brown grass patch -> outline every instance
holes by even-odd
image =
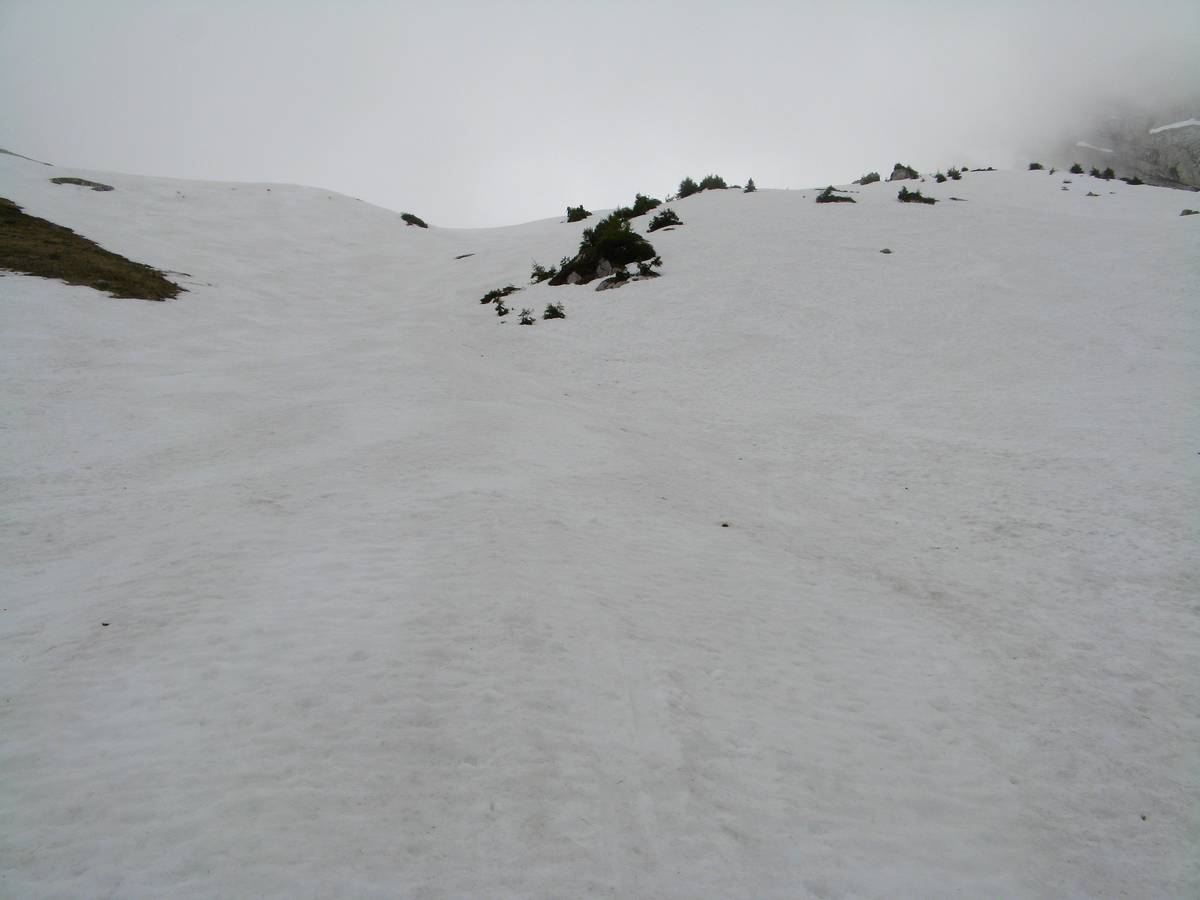
[[[0,197],[0,268],[23,274],[55,279],[74,285],[83,285],[107,292],[113,297],[155,300],[175,298],[183,289],[169,281],[159,271],[106,250],[70,229],[27,214],[12,201]]]

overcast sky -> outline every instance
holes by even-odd
[[[753,176],[760,187],[800,187],[845,181],[903,160],[925,169],[958,163],[1017,165],[1102,100],[1123,95],[1160,98],[1200,87],[1200,1],[1066,2],[656,2],[649,0],[522,2],[316,0],[0,0],[0,147],[58,164],[142,174],[319,185],[449,226],[500,225],[559,215],[569,203],[601,209],[630,201],[636,190],[662,197],[685,175],[721,174],[732,184]]]

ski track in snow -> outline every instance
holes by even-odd
[[[613,291],[535,286],[509,299],[513,310],[564,301],[566,321],[503,325],[476,298],[572,251],[588,222],[460,231],[406,228],[396,214],[317,189],[102,176],[108,194],[50,186],[41,166],[0,156],[0,194],[129,257],[179,272],[189,292],[166,304],[108,300],[89,290],[16,275],[0,277],[6,391],[0,749],[0,893],[7,897],[712,897],[1189,896],[1200,890],[1195,848],[1198,647],[1194,529],[1199,433],[1195,402],[1200,235],[1169,190],[1075,179],[1068,192],[1042,173],[973,173],[922,192],[968,203],[898,204],[891,183],[854,187],[857,205],[816,206],[813,191],[710,192],[674,204],[685,225],[650,237],[665,260],[664,277]]]
[[[1200,125],[1200,119],[1191,118],[1185,120],[1149,129],[1148,134],[1155,134],[1170,130]]]

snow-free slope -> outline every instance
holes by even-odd
[[[612,291],[536,286],[509,298],[513,310],[564,301],[569,318],[521,327],[476,299],[574,250],[586,221],[472,231],[407,228],[397,214],[316,189],[95,175],[112,193],[50,185],[45,167],[0,156],[0,195],[131,258],[176,272],[189,292],[163,305],[126,300],[23,276],[3,277],[5,599],[0,614],[0,893],[7,897],[714,897],[1189,896],[1200,887],[1194,852],[1197,760],[1196,367],[1200,219],[1177,216],[1186,194],[1042,172],[968,173],[961,181],[919,186],[938,206],[897,204],[895,184],[854,187],[857,204],[815,205],[815,191],[710,192],[673,204],[686,224],[652,236],[665,276]]]

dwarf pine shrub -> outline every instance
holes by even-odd
[[[524,325],[532,325],[535,321],[532,310],[528,308],[524,308],[520,311],[519,318],[519,324]]]
[[[658,213],[651,221],[648,228],[648,232],[652,232],[665,227],[683,224],[676,212],[673,209],[667,208]]]
[[[821,192],[816,199],[816,203],[832,203],[845,202],[854,203],[856,202],[852,197],[839,195],[832,186],[829,186]]]
[[[865,185],[881,181],[881,175],[877,172],[869,172],[858,179],[853,183],[860,185]]]
[[[952,166],[947,173],[948,177],[952,180],[961,180],[961,170]]]
[[[562,303],[558,303],[547,305],[543,314],[543,320],[556,319],[562,319],[566,318],[565,309]]]
[[[591,216],[591,212],[587,211],[582,205],[575,207],[567,206],[567,222],[570,223],[581,221]]]
[[[428,225],[420,218],[413,214],[405,212],[401,214],[401,218],[410,226],[416,226],[422,228],[428,228]]]
[[[532,266],[531,277],[531,282],[537,284],[555,277],[558,273],[558,268],[553,266],[546,268],[534,261]]]
[[[750,178],[747,183],[744,189],[744,193],[749,193],[757,191],[753,178]]]
[[[484,305],[491,303],[500,301],[504,298],[520,290],[521,289],[511,284],[503,288],[495,289],[488,292],[481,298],[479,302]]]
[[[722,177],[711,174],[706,176],[699,182],[699,187],[700,191],[714,189],[727,189],[728,186]]]
[[[1028,166],[1028,171],[1035,171],[1043,169],[1043,165],[1038,162],[1031,162]]]
[[[681,181],[678,189],[677,196],[680,199],[688,197],[700,191],[699,185],[689,176]]]
[[[1070,174],[1084,174],[1084,169],[1078,162],[1073,163],[1069,170]]]
[[[920,191],[910,192],[906,187],[902,187],[898,194],[898,198],[899,202],[912,203],[936,204],[937,200],[931,197],[924,197]]]

